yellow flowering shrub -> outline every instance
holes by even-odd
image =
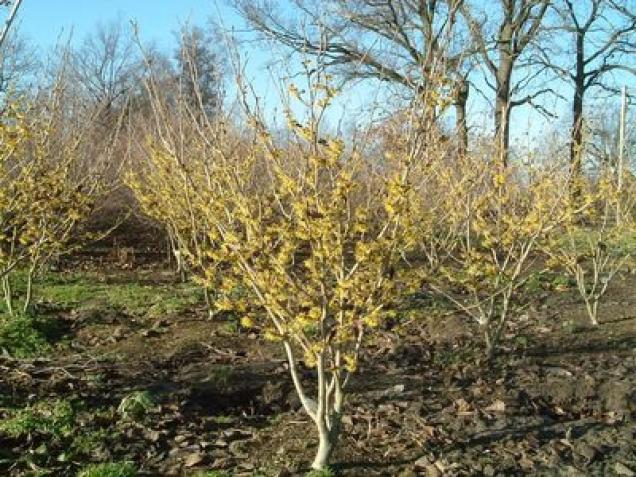
[[[474,319],[482,331],[489,359],[493,356],[511,314],[515,313],[523,298],[518,290],[527,279],[543,242],[567,216],[567,201],[562,174],[553,169],[529,171],[522,169],[500,168],[481,158],[469,157],[461,159],[460,174],[450,175],[450,180],[445,180],[444,202],[451,205],[455,210],[446,210],[444,222],[453,240],[452,245],[448,250],[448,259],[439,267],[439,271],[426,277],[435,290],[448,298],[461,310]],[[422,240],[432,240],[425,234]]]
[[[595,326],[599,324],[598,307],[612,280],[634,252],[633,245],[636,231],[633,214],[635,209],[633,185],[628,181],[624,190],[619,190],[616,179],[612,174],[605,172],[595,181],[580,181],[578,188],[578,195],[575,199],[581,210],[573,211],[571,206],[567,218],[559,229],[559,233],[553,235],[545,250],[550,258],[549,265],[564,270],[567,275],[576,281],[578,291],[585,304],[585,308],[591,324]]]
[[[370,332],[379,327],[399,293],[396,266],[408,242],[413,240],[409,221],[412,192],[409,176],[411,157],[403,155],[386,163],[386,176],[376,180],[372,197],[364,178],[369,176],[369,164],[341,139],[322,133],[319,122],[335,93],[324,76],[315,75],[307,92],[290,87],[290,95],[300,99],[310,112],[307,120],[297,120],[289,110],[287,114],[292,139],[285,142],[275,139],[257,115],[249,115],[255,139],[252,146],[238,155],[223,147],[210,148],[203,154],[181,158],[168,148],[154,145],[150,151],[152,176],[144,181],[134,175],[129,182],[146,211],[155,211],[157,218],[199,231],[205,259],[200,261],[201,271],[199,278],[206,286],[218,291],[215,308],[240,314],[242,325],[259,330],[267,338],[281,343],[288,359],[292,379],[305,410],[315,422],[321,440],[314,467],[322,469],[328,460],[339,433],[346,387],[351,374],[357,369],[360,351]],[[312,397],[300,378],[301,362],[317,371],[317,393]]]
[[[5,301],[9,312],[13,312],[13,294],[10,282],[10,274],[16,267],[25,265],[29,272],[24,308],[30,304],[33,273],[52,258],[68,252],[81,242],[75,233],[79,224],[92,212],[99,187],[99,176],[84,176],[78,173],[79,149],[82,140],[81,131],[70,130],[53,114],[34,108],[21,107],[18,102],[9,102],[9,107],[0,121],[0,274],[2,278]]]

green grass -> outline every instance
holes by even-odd
[[[230,477],[232,476],[228,473],[223,471],[219,471],[214,470],[210,471],[198,471],[190,475],[190,477]]]
[[[123,398],[117,410],[120,415],[125,419],[129,419],[136,420],[140,419],[148,413],[156,404],[154,397],[147,391],[136,391]]]
[[[215,383],[221,388],[225,387],[229,384],[231,380],[235,375],[234,368],[230,366],[219,366],[214,369],[211,373],[209,377],[209,381]]]
[[[78,477],[134,477],[138,475],[136,469],[132,463],[128,462],[111,462],[109,463],[104,463],[91,465],[85,468],[78,473]]]
[[[332,477],[335,475],[333,471],[329,468],[327,466],[327,468],[320,470],[313,470],[306,474],[306,477]]]
[[[81,433],[74,438],[69,450],[74,454],[91,455],[94,451],[94,450],[107,441],[115,438],[115,434],[108,429],[104,428],[86,431],[85,433]]]
[[[96,449],[103,448],[121,439],[116,428],[110,427],[113,423],[113,412],[102,408],[90,410],[90,416],[84,402],[61,399],[44,399],[20,408],[10,407],[0,407],[0,440],[13,439],[29,445],[27,453],[21,446],[11,451],[8,446],[3,453],[0,449],[0,463],[12,462],[44,469],[58,466],[62,462],[72,462],[84,461],[95,454]],[[121,475],[119,474],[100,473],[87,475]],[[90,422],[98,425],[86,426],[86,418]]]
[[[548,270],[543,270],[532,273],[528,278],[524,284],[524,289],[529,292],[535,292],[572,289],[576,287],[576,281],[562,273]]]
[[[191,283],[182,284],[148,285],[137,283],[107,283],[96,274],[92,273],[64,274],[49,273],[36,280],[34,287],[34,300],[48,302],[64,309],[112,309],[132,315],[154,317],[172,313],[177,313],[202,303],[204,298],[201,288]],[[23,290],[26,279],[24,272],[16,272],[12,278],[15,292],[19,293]]]
[[[56,441],[69,436],[72,432],[75,419],[75,412],[70,402],[66,400],[58,400],[50,401],[44,400],[21,409],[11,409],[6,412],[7,415],[0,422],[0,432],[5,434],[13,438],[24,438],[35,433],[47,435]]]
[[[228,334],[234,335],[239,334],[241,329],[241,325],[239,320],[236,316],[228,315],[226,321],[223,326],[223,330]]]
[[[209,418],[211,422],[221,425],[226,425],[234,423],[236,421],[236,417],[235,416],[225,415],[215,415],[217,416],[212,416]]]
[[[564,235],[561,240],[561,244],[568,249],[573,246],[575,250],[580,250],[583,252],[588,251],[590,239],[593,243],[602,238],[610,250],[614,252],[617,256],[636,253],[636,232],[630,228],[625,228],[620,230],[612,229],[600,235],[597,229],[588,228],[586,229],[577,230],[571,237],[573,244],[570,243],[570,236]]]
[[[21,314],[15,316],[11,316],[7,314],[0,314],[0,350],[5,351],[11,356],[18,358],[27,358],[35,356],[39,356],[47,354],[51,348],[50,338],[54,331],[49,320],[42,318],[36,318],[29,315]]]

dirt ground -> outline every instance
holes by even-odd
[[[636,475],[636,280],[636,275],[626,274],[618,280],[601,308],[602,326],[587,327],[583,308],[574,290],[557,291],[540,286],[528,307],[513,324],[493,365],[484,364],[478,334],[462,323],[465,317],[432,307],[428,296],[415,297],[404,316],[383,331],[365,356],[364,362],[350,389],[342,441],[334,460],[334,473],[347,476],[478,475]],[[4,406],[21,407],[43,400],[70,399],[83,404],[73,420],[73,433],[94,436],[68,460],[61,458],[71,441],[68,435],[53,440],[45,433],[32,433],[26,439],[0,434],[0,475],[74,475],[85,462],[133,461],[142,475],[194,475],[199,471],[225,471],[229,475],[304,476],[316,445],[311,423],[300,408],[278,347],[220,317],[210,322],[201,306],[153,317],[110,310],[59,309],[42,302],[41,309],[63,323],[68,334],[66,341],[45,358],[22,360],[0,355],[0,395]],[[153,406],[136,419],[124,419],[117,410],[124,398],[137,390],[153,396]],[[173,279],[168,272],[149,269],[143,271],[111,272],[104,281],[164,283]],[[304,370],[308,386],[312,381],[312,370]]]

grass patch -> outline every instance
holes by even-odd
[[[118,407],[117,412],[125,419],[139,420],[145,416],[150,410],[156,406],[156,401],[150,392],[146,391],[136,391],[123,398]]]
[[[70,402],[66,400],[57,400],[53,401],[40,401],[23,409],[9,410],[4,418],[0,422],[0,431],[8,436],[16,439],[20,439],[36,433],[46,435],[55,440],[60,440],[68,436],[72,433],[75,420],[75,412]]]
[[[622,229],[618,232],[614,229],[599,236],[598,230],[593,228],[589,228],[575,231],[572,236],[575,249],[580,249],[585,251],[589,248],[588,241],[594,242],[602,238],[608,247],[617,255],[633,254],[636,253],[636,232],[629,228]],[[561,243],[567,247],[570,246],[569,242],[570,238],[565,234]]]
[[[91,465],[85,468],[78,473],[78,477],[134,477],[138,475],[135,466],[130,462],[112,462],[108,463],[104,463]]]
[[[313,470],[307,473],[305,477],[332,477],[336,474],[328,467],[327,468],[320,470]]]
[[[223,471],[219,471],[213,470],[211,471],[197,471],[197,472],[190,475],[190,477],[231,477],[229,473]]]
[[[94,455],[96,450],[107,448],[120,437],[118,431],[110,426],[114,424],[112,411],[109,415],[99,416],[105,412],[101,410],[92,410],[88,416],[86,405],[81,401],[73,401],[61,399],[38,401],[21,408],[0,408],[0,440],[13,439],[17,443],[0,450],[0,467],[5,464],[18,465],[23,468],[39,468],[48,475],[59,475],[52,469],[58,469],[61,464],[84,461]],[[112,475],[110,474],[94,474],[98,475]]]
[[[13,316],[6,314],[0,315],[0,350],[16,358],[27,358],[35,356],[39,356],[47,354],[51,348],[50,337],[55,334],[55,328],[47,318],[36,318],[32,316],[24,314]]]
[[[235,416],[227,415],[215,415],[217,416],[212,416],[210,417],[210,421],[218,425],[228,425],[232,424],[236,421],[236,417]]]
[[[232,379],[235,375],[235,371],[233,367],[229,366],[219,366],[212,371],[209,377],[209,381],[216,384],[221,388],[228,386]]]
[[[105,428],[100,428],[102,429],[91,430],[78,435],[74,438],[70,448],[71,454],[91,455],[94,451],[97,448],[110,439],[115,437],[114,433]]]
[[[562,272],[547,270],[543,270],[532,273],[524,283],[524,289],[529,292],[534,293],[544,291],[564,291],[576,288],[576,281]]]
[[[86,274],[48,274],[36,283],[34,299],[52,303],[64,309],[111,309],[123,312],[130,315],[156,317],[173,313],[178,313],[203,303],[203,294],[201,288],[193,284],[145,285],[137,283],[106,283],[97,276]],[[19,289],[19,280],[16,280],[16,290]]]

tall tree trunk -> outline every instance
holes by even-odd
[[[466,115],[466,111],[469,94],[469,82],[465,79],[460,80],[456,91],[454,107],[455,107],[456,125],[456,131],[458,144],[457,151],[458,155],[461,156],[465,155],[468,149],[468,129]]]
[[[1,49],[7,38],[8,33],[16,17],[21,4],[23,0],[14,0],[13,5],[11,9],[3,27],[0,32],[0,49]]]
[[[580,182],[582,174],[583,138],[583,103],[585,90],[584,36],[581,31],[577,32],[576,47],[576,68],[574,81],[575,87],[572,110],[573,114],[572,119],[572,124],[570,148],[570,183],[571,193],[574,198],[580,196]]]
[[[498,38],[498,46],[499,66],[496,72],[496,93],[494,119],[495,134],[497,153],[499,157],[500,165],[505,168],[508,164],[509,143],[510,127],[509,123],[511,104],[511,82],[515,59],[515,55],[513,49],[513,31],[514,11],[508,8],[505,13],[506,19],[500,30]]]
[[[497,86],[495,107],[494,120],[496,145],[498,154],[500,159],[501,166],[507,167],[508,163],[510,132],[510,86],[513,63],[512,57],[502,53],[501,64],[497,76]]]

